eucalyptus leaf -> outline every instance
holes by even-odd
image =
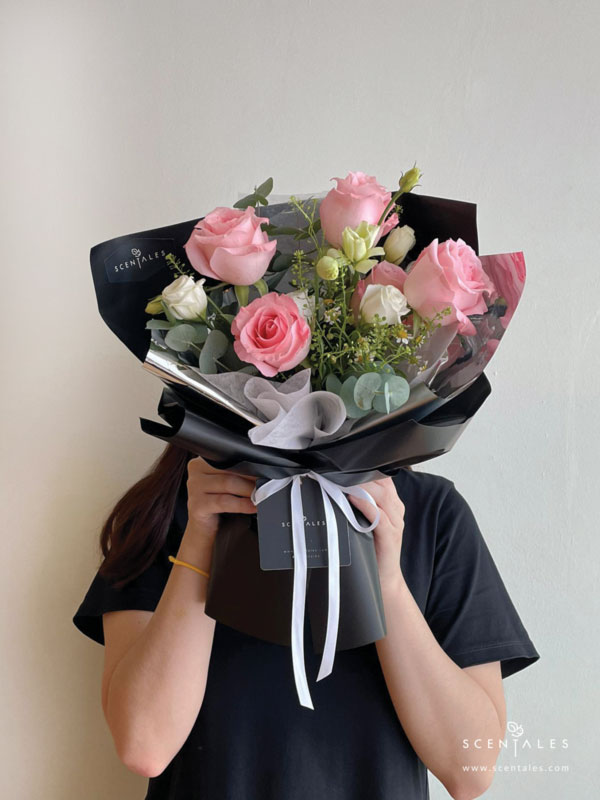
[[[152,319],[146,322],[146,329],[157,330],[168,330],[173,327],[173,323],[166,320],[156,319]]]
[[[376,372],[362,374],[356,381],[353,392],[353,399],[357,406],[364,411],[371,410],[376,393],[381,385],[382,377]]]
[[[390,407],[393,409],[399,408],[408,401],[410,394],[410,385],[406,379],[397,375],[392,375],[386,378],[386,383],[389,388]]]
[[[382,375],[387,374],[391,374],[391,375],[395,374],[394,368],[389,364],[384,364],[380,361],[373,362],[373,366],[376,367],[376,371]]]
[[[325,383],[325,387],[326,391],[332,392],[339,396],[341,391],[342,385],[341,381],[337,376],[331,373],[326,376]]]
[[[388,383],[386,382],[383,388],[383,392],[376,395],[373,402],[373,408],[377,411],[384,414],[388,414],[391,410],[390,391]]]
[[[167,333],[165,337],[165,344],[169,347],[177,352],[183,352],[190,349],[191,345],[201,342],[201,334],[193,325],[184,323],[182,324],[174,325]]]
[[[259,185],[255,190],[255,194],[259,195],[268,196],[271,192],[273,188],[273,179],[274,178],[270,177]]]
[[[205,342],[209,332],[209,328],[205,324],[197,322],[190,323],[196,331],[196,342],[201,343]]]
[[[250,206],[256,206],[256,198],[254,193],[251,194],[246,196],[242,198],[233,204],[233,208],[244,209]]]
[[[361,409],[354,401],[354,389],[358,379],[352,375],[343,382],[340,392],[340,396],[346,408],[346,412],[349,418],[359,418],[364,416],[370,411]]]
[[[219,330],[212,330],[209,334],[205,342],[199,357],[199,367],[201,372],[207,374],[214,374],[218,371],[216,361],[222,357],[226,352],[229,345],[229,341],[224,333]]]
[[[247,362],[243,362],[237,355],[231,342],[229,342],[226,352],[220,358],[221,361],[226,368],[233,372],[238,372],[243,370],[243,368],[247,366]]]

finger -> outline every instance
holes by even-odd
[[[247,497],[240,497],[230,494],[208,494],[203,496],[202,502],[198,508],[198,514],[201,516],[224,513],[237,513],[252,514],[256,513],[256,505]]]
[[[362,485],[365,487],[369,486],[369,493],[371,493],[378,505],[384,508],[390,519],[404,516],[405,507],[398,494],[396,487],[391,478],[387,477],[370,483]]]
[[[201,490],[207,494],[225,494],[227,493],[244,497],[250,497],[255,486],[255,479],[248,478],[225,472],[219,474],[215,475],[205,475],[202,477]]]
[[[393,485],[391,492],[387,484],[378,482],[368,482],[359,486],[369,493],[379,508],[384,510],[388,517],[397,516],[398,508],[395,503],[398,498]]]
[[[216,474],[223,471],[216,468],[211,465],[201,457],[197,456],[189,460],[188,465],[188,472],[195,474]]]
[[[348,495],[350,500],[366,518],[371,525],[375,520],[379,510],[379,517],[378,528],[389,524],[389,520],[385,511],[378,505],[374,506],[365,498]]]

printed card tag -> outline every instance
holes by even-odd
[[[257,515],[260,565],[263,570],[293,569],[294,563],[291,515],[291,483],[285,488],[258,504]],[[308,567],[326,567],[328,563],[327,532],[323,502],[319,483],[309,478],[304,478],[301,485]],[[340,566],[347,566],[351,564],[348,521],[337,505],[332,503],[336,516],[338,531]]]

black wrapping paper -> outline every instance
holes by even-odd
[[[139,420],[143,431],[201,456],[215,467],[266,479],[287,477],[312,470],[346,487],[394,473],[404,466],[428,460],[449,451],[492,390],[483,372],[468,388],[418,421],[410,419],[394,426],[367,432],[336,442],[299,450],[284,451],[252,444],[247,436],[217,424],[189,407],[180,387],[165,386],[159,405],[159,414],[168,425],[145,419]],[[256,525],[245,515],[222,515],[215,543],[212,568],[207,590],[206,613],[215,619],[245,633],[279,644],[289,645],[293,574],[291,570],[263,571],[260,567]],[[387,633],[372,534],[350,530],[351,564],[340,568],[340,618],[336,650],[342,650],[360,646],[381,639]],[[306,605],[315,652],[322,652],[325,637],[328,589],[326,569],[308,569]]]
[[[478,363],[472,373],[477,377],[467,380],[462,361],[469,367],[469,352],[454,364],[455,383],[446,397],[439,397],[400,420],[391,418],[337,441],[299,451],[281,450],[253,445],[246,434],[252,423],[186,384],[160,376],[164,386],[157,413],[167,424],[140,419],[142,431],[203,457],[214,466],[258,477],[262,480],[300,474],[311,469],[346,487],[385,475],[391,475],[401,467],[435,458],[451,449],[492,389]],[[95,245],[89,253],[99,312],[112,331],[145,366],[152,335],[145,327],[148,317],[145,309],[149,300],[160,293],[174,277],[165,256],[171,253],[188,264],[183,246],[199,219],[192,220],[123,236]],[[293,570],[260,570],[256,522],[244,515],[223,515],[216,540],[205,613],[236,629],[272,642],[289,645]],[[351,564],[340,568],[341,607],[337,649],[346,649],[373,642],[385,635],[385,622],[372,534],[351,532]],[[402,223],[414,227],[417,238],[415,253],[434,239],[461,238],[478,253],[475,204],[409,193],[402,198]],[[323,652],[327,609],[327,569],[308,569],[306,608],[310,621],[315,652]],[[260,207],[261,214],[271,218],[287,204]]]

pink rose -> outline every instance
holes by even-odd
[[[355,228],[363,220],[376,225],[391,198],[391,193],[378,183],[374,177],[359,171],[349,173],[346,178],[331,178],[337,181],[337,187],[331,190],[320,203],[319,214],[325,240],[335,247],[342,247],[342,233],[345,227]],[[398,216],[395,212],[383,222],[379,234],[374,243],[374,247],[381,237],[385,235],[399,223]]]
[[[218,207],[197,223],[184,247],[187,255],[194,269],[204,276],[235,285],[251,285],[263,277],[275,252],[277,240],[269,240],[267,233],[260,228],[261,222],[269,222],[268,218],[257,216],[255,208],[250,206],[243,210]]]
[[[309,351],[311,338],[311,330],[294,300],[283,294],[271,292],[241,308],[232,323],[231,330],[235,338],[234,349],[240,359],[255,365],[264,376],[271,377],[296,366],[306,357]]]
[[[425,248],[410,266],[406,278],[403,291],[410,305],[424,318],[429,318],[450,305],[453,313],[441,318],[442,325],[446,325],[459,321],[458,334],[474,335],[477,330],[467,315],[485,313],[488,307],[482,293],[494,294],[496,288],[484,270],[481,262],[474,250],[461,239],[455,240],[449,239],[439,244],[437,237]]]
[[[354,314],[355,319],[358,319],[360,302],[368,285],[375,284],[385,286],[391,285],[402,291],[407,274],[403,268],[386,261],[380,261],[372,270],[367,278],[359,280],[350,301],[350,306]]]

